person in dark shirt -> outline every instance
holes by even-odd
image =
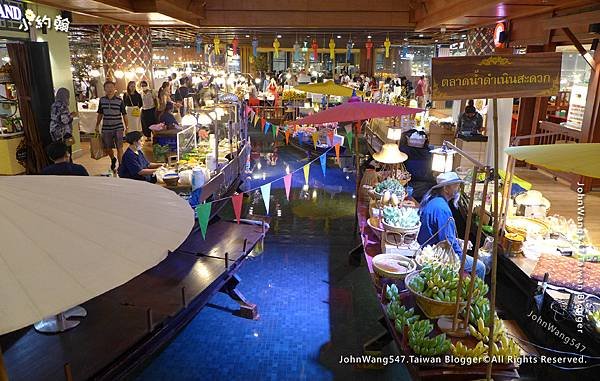
[[[123,155],[123,159],[118,169],[119,178],[127,178],[137,180],[147,181],[152,183],[156,183],[156,178],[154,174],[162,165],[158,163],[150,163],[145,157],[142,150],[143,144],[142,138],[143,136],[141,132],[137,131],[132,131],[127,134],[125,138],[129,146]]]
[[[166,106],[164,111],[161,114],[159,120],[160,123],[164,123],[167,127],[168,129],[179,128],[179,125],[174,115],[173,116],[174,105],[172,102],[168,102]]]
[[[472,101],[469,101],[469,105],[465,107],[465,112],[460,115],[457,126],[457,133],[465,136],[480,135],[483,127],[483,118],[481,114],[477,112],[476,108],[474,106]]]
[[[402,134],[399,147],[400,151],[408,154],[408,159],[404,163],[407,171],[411,173],[411,178],[409,185],[413,187],[413,196],[419,203],[423,196],[436,182],[432,172],[432,154],[430,150],[428,138],[425,132],[416,129],[412,129]]]
[[[67,145],[62,140],[49,145],[47,149],[47,153],[53,164],[46,167],[41,171],[41,175],[54,175],[77,176],[89,176],[87,170],[81,165],[71,163]]]
[[[177,107],[177,111],[179,112],[182,117],[186,115],[187,111],[188,111],[185,106],[185,99],[190,96],[190,89],[188,86],[188,77],[184,77],[179,80],[180,85],[177,89],[173,95],[173,101],[175,101],[179,107]]]

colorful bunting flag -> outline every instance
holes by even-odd
[[[340,160],[340,144],[338,143],[333,147],[335,147],[336,159],[338,163],[338,165],[341,165]]]
[[[351,151],[352,149],[352,143],[353,135],[352,131],[350,131],[346,134],[348,146],[349,147]]]
[[[246,106],[245,110],[245,114],[246,116],[251,115],[249,114],[253,111],[251,107],[247,106]]]
[[[272,134],[274,139],[276,139],[277,138],[278,130],[279,127],[275,125],[274,125],[272,129]]]
[[[332,130],[328,130],[327,132],[328,144],[331,146],[333,146],[334,136],[334,132]]]
[[[289,139],[291,132],[292,131],[288,128],[285,132],[285,134],[286,144],[289,145]]]
[[[270,194],[271,187],[271,183],[263,184],[260,188],[262,196],[265,206],[267,214],[268,215],[269,214]]]
[[[320,157],[320,161],[321,167],[323,174],[324,178],[326,175],[326,167],[327,153],[323,153]]]
[[[318,132],[314,132],[313,134],[312,132],[312,139],[315,150],[317,147],[318,140],[319,138],[319,134]]]
[[[206,237],[206,233],[209,220],[210,216],[211,208],[212,203],[203,203],[205,204],[200,204],[196,206],[196,214],[203,238],[204,240]]]
[[[266,123],[266,118],[264,117],[262,117],[261,120],[262,129],[264,130],[265,126],[267,122]]]
[[[292,173],[289,173],[283,178],[285,187],[287,200],[289,201],[289,197],[291,188],[292,178]]]
[[[253,123],[253,127],[256,127],[258,123],[259,119],[258,115],[255,115],[254,118]]]
[[[303,168],[304,172],[305,184],[309,185],[309,177],[310,167],[310,163],[305,165],[304,166]]]
[[[303,132],[302,131],[298,131],[297,135],[298,139],[298,141],[301,145],[302,143]]]
[[[243,193],[239,193],[241,194],[236,194],[231,197],[234,211],[236,218],[238,224],[240,224],[241,212],[243,201]]]
[[[270,122],[266,122],[263,127],[264,127],[264,134],[267,134],[268,131],[271,126],[271,123]]]

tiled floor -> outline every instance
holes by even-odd
[[[363,371],[337,363],[341,354],[361,355],[363,343],[382,330],[377,322],[380,312],[365,266],[355,268],[348,265],[347,253],[353,246],[353,180],[330,162],[325,179],[317,162],[311,166],[309,200],[298,199],[304,180],[302,170],[296,173],[290,202],[286,201],[282,180],[273,184],[271,207],[271,229],[267,236],[264,253],[244,264],[239,273],[242,279],[240,289],[250,301],[258,305],[260,318],[254,322],[231,315],[238,305],[223,294],[218,294],[162,353],[138,376],[138,380],[359,380],[409,379],[403,366],[391,366],[382,371]],[[248,188],[252,188],[284,174],[286,164],[293,170],[305,164],[304,155],[283,147],[280,151],[277,167],[270,167],[264,159],[260,170],[255,166],[256,180],[249,180]],[[331,195],[347,212],[339,214],[337,219],[327,219],[322,209],[331,206]],[[264,214],[262,197],[250,197],[246,210],[252,205],[254,214]],[[281,210],[281,217],[277,217],[277,203]],[[231,218],[231,210],[223,212]]]

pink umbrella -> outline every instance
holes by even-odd
[[[308,116],[303,118],[288,122],[290,125],[298,125],[321,124],[335,122],[344,122],[366,120],[374,118],[395,117],[420,113],[425,110],[420,109],[389,105],[358,101],[349,101],[338,106],[329,108],[320,112]]]

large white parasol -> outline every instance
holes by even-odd
[[[170,250],[176,249],[188,236],[194,224],[194,212],[187,202],[173,192],[159,186],[140,181],[99,177],[18,176],[0,178],[0,335],[29,325],[47,316],[55,315],[117,287],[162,261]]]

